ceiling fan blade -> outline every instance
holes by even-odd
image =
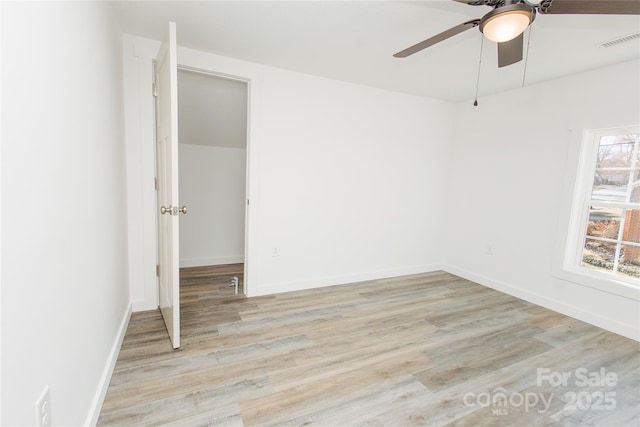
[[[548,6],[540,9],[540,13],[553,14],[609,14],[636,15],[640,15],[640,1],[636,0],[552,0]]]
[[[478,26],[480,22],[480,19],[475,19],[463,23],[449,29],[428,39],[427,39],[412,46],[393,55],[395,57],[400,58],[404,58],[420,51],[435,44],[458,34],[470,28]]]
[[[524,36],[522,32],[518,37],[506,42],[502,42],[498,43],[498,66],[501,67],[507,66],[518,62],[523,59],[523,46]]]
[[[485,5],[487,4],[487,0],[453,0],[460,3],[463,3],[474,6]]]

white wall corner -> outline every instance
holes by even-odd
[[[125,311],[110,351],[98,384],[98,386],[91,403],[84,425],[89,426],[96,426],[102,407],[110,382],[118,357],[130,320],[133,306],[129,305]]]

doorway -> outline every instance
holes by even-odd
[[[246,244],[247,176],[248,82],[187,68],[178,67],[178,110],[179,184],[180,204],[188,206],[188,214],[180,216],[180,269],[188,274],[213,267],[217,271],[236,271],[229,278],[230,291],[246,295]],[[238,288],[232,286],[234,277],[238,277]]]

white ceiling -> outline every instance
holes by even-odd
[[[479,18],[491,9],[485,6],[471,6],[449,0],[423,1],[179,1],[125,1],[112,3],[124,32],[154,39],[161,39],[169,19],[177,23],[179,45],[244,60],[326,77],[398,91],[453,101],[474,100],[482,36],[476,27],[405,59],[393,58],[394,53],[469,19]],[[640,58],[640,39],[609,48],[599,47],[603,42],[640,32],[640,16],[588,15],[539,15],[532,26],[530,48],[526,70],[526,85],[612,64]],[[501,69],[497,67],[496,45],[485,39],[480,76],[480,96],[516,88],[522,86],[525,61]]]

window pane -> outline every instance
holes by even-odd
[[[632,158],[636,139],[640,136],[636,134],[629,134],[627,135],[623,135],[607,136],[600,138],[600,142],[598,152],[597,168],[631,167],[632,163]]]
[[[597,201],[626,202],[628,187],[629,171],[596,171],[594,181],[591,199]]]
[[[612,272],[614,263],[616,244],[603,242],[590,239],[587,238],[582,256],[582,266]]]
[[[629,245],[622,245],[621,247],[619,263],[618,268],[619,273],[629,276],[633,277],[640,278],[640,247],[633,246]]]
[[[622,209],[597,206],[591,206],[589,213],[589,219],[587,227],[587,236],[590,236],[617,240],[620,226],[620,221],[622,214]]]
[[[623,241],[630,242],[640,243],[640,210],[634,209],[635,210],[627,209],[625,216],[625,221],[622,239]]]

